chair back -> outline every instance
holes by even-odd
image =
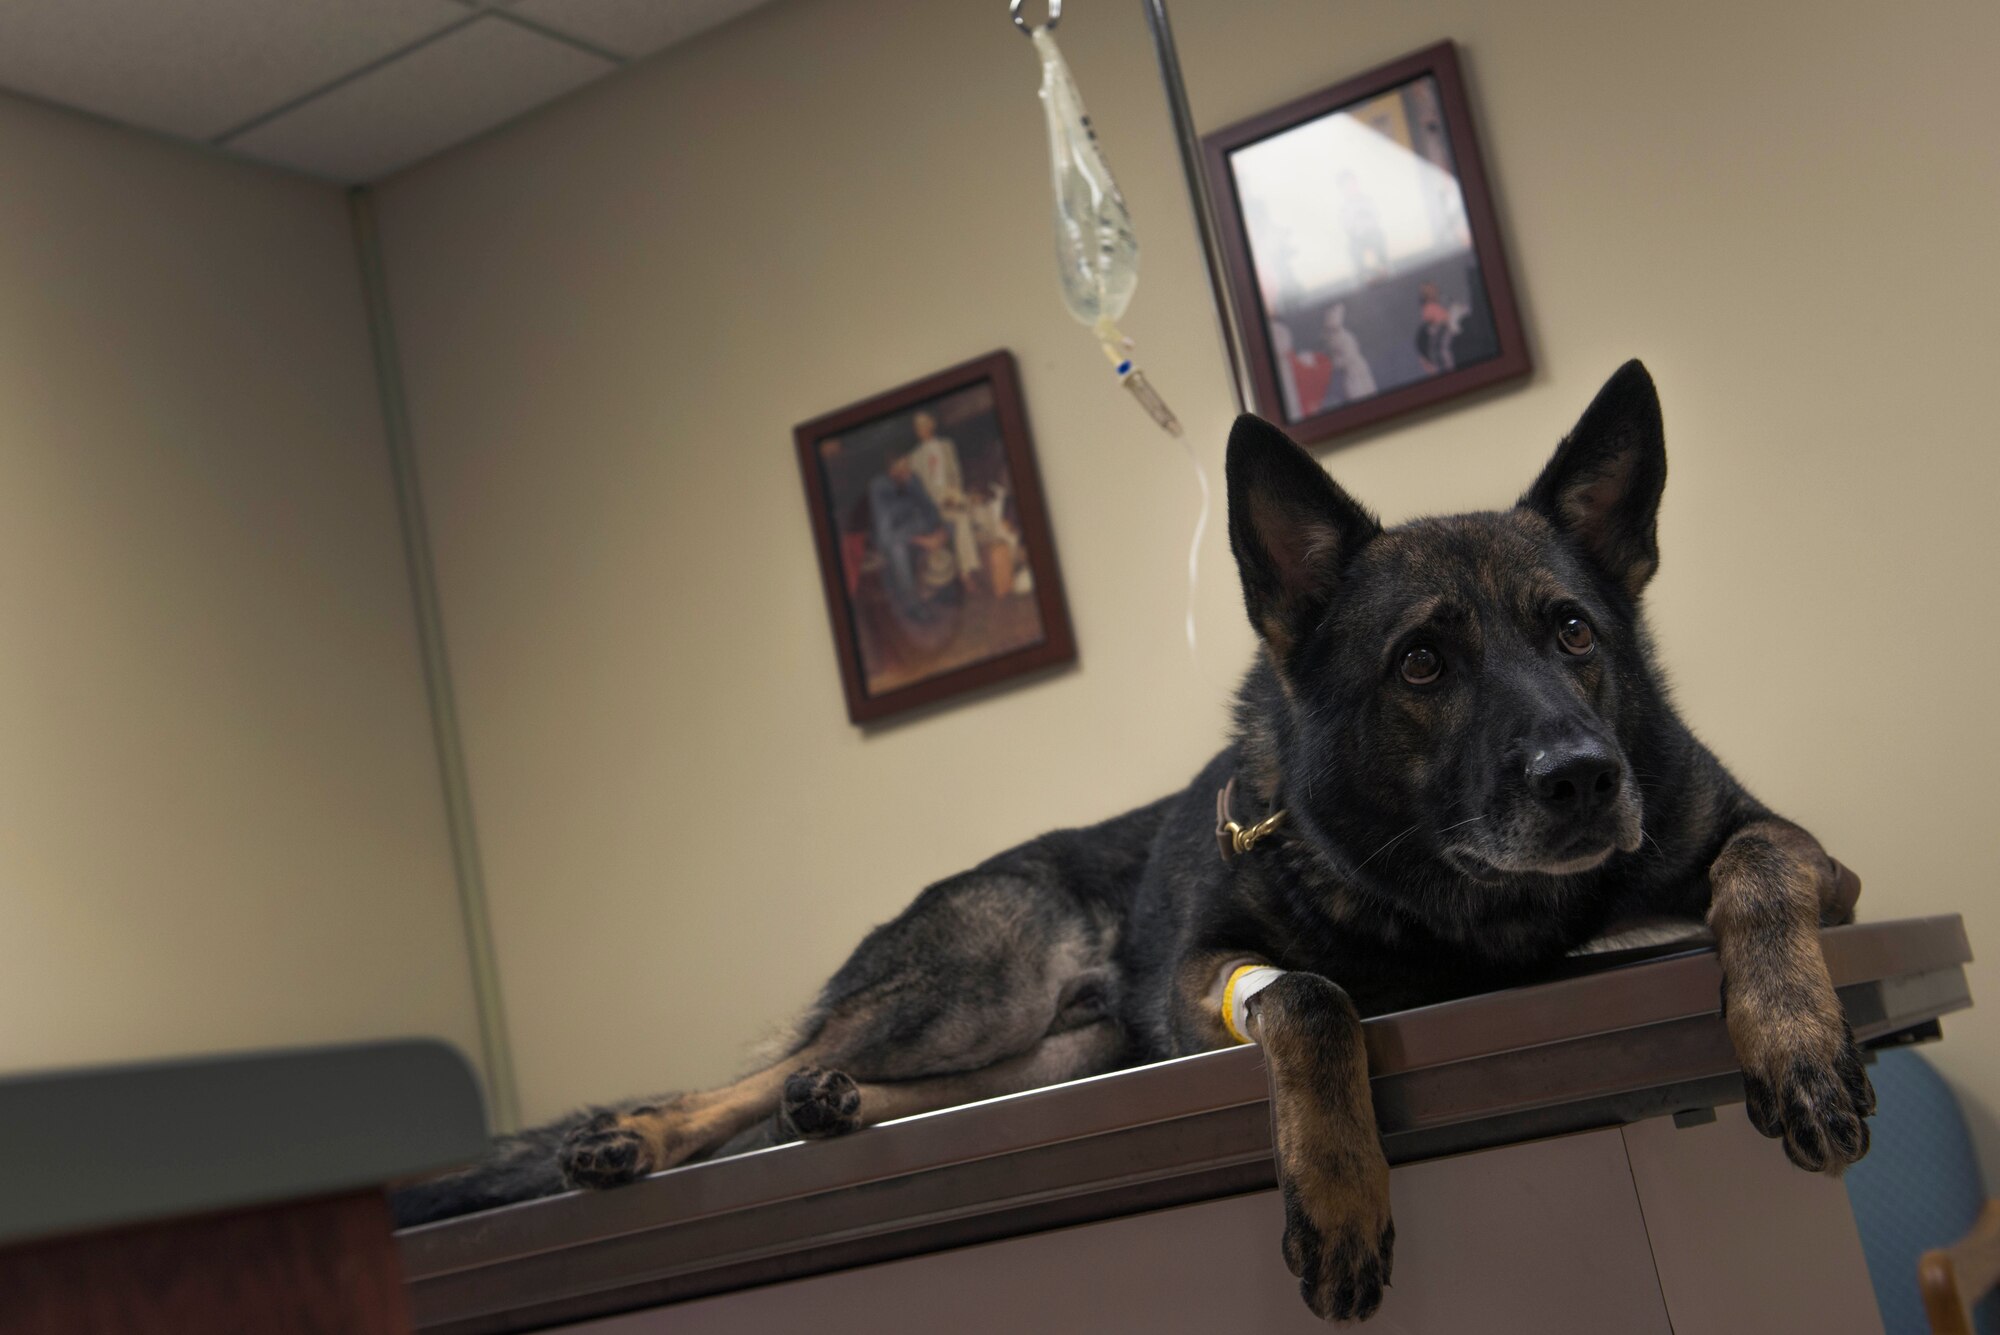
[[[1913,1048],[1883,1050],[1870,1072],[1878,1097],[1878,1111],[1870,1121],[1871,1147],[1868,1155],[1844,1176],[1887,1335],[1932,1335],[1918,1287],[1918,1258],[1924,1251],[1953,1245],[1973,1229],[1986,1200],[1982,1174],[1962,1112],[1945,1079]],[[1978,1335],[2000,1335],[2000,1294],[1990,1294],[1975,1309]]]

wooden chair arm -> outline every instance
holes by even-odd
[[[1919,1259],[1919,1288],[1933,1335],[1976,1335],[1970,1308],[2000,1281],[2000,1200],[1989,1200],[1971,1231],[1952,1246],[1925,1252]]]

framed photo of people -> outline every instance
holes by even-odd
[[[1204,140],[1209,187],[1259,410],[1303,442],[1324,440],[1530,372],[1531,363],[1453,43],[1443,42],[1208,136]]]
[[[860,725],[1074,660],[1076,651],[1014,360],[1001,350],[797,426],[795,439],[849,716]]]

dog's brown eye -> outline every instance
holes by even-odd
[[[1593,649],[1595,644],[1594,632],[1591,626],[1581,618],[1572,617],[1563,622],[1558,633],[1559,641],[1566,652],[1576,656],[1588,655]]]
[[[1413,685],[1425,685],[1435,681],[1441,674],[1443,665],[1441,657],[1436,651],[1427,647],[1418,647],[1407,651],[1401,662],[1401,674],[1404,680]]]

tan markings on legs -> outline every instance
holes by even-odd
[[[922,1080],[860,1084],[860,1122],[868,1125],[1104,1073],[1115,1068],[1124,1050],[1124,1039],[1115,1022],[1101,1021],[1048,1036],[1027,1052],[974,1071]]]
[[[837,1135],[863,1125],[1021,1091],[1113,1069],[1123,1051],[1123,1037],[1115,1023],[1102,1021],[1048,1036],[1028,1052],[971,1072],[911,1081],[859,1084],[859,1112],[847,1102],[858,1088],[845,1074],[815,1064],[823,1049],[819,1043],[723,1088],[679,1096],[654,1105],[605,1114],[574,1131],[561,1150],[564,1175],[573,1186],[610,1187],[675,1166],[712,1149],[785,1108],[796,1129],[810,1138]]]
[[[1360,1017],[1347,993],[1323,977],[1297,971],[1285,973],[1248,1002],[1250,1030],[1263,1049],[1271,1081],[1277,1164],[1286,1213],[1283,1253],[1309,1307],[1324,1320],[1359,1320],[1373,1314],[1390,1279],[1394,1234],[1390,1213],[1389,1172],[1374,1114]]]
[[[787,1074],[810,1061],[809,1053],[802,1053],[720,1088],[676,1096],[662,1102],[598,1116],[572,1132],[559,1151],[564,1177],[572,1186],[610,1187],[678,1165],[697,1154],[712,1150],[777,1110]]]
[[[1787,1155],[1803,1169],[1837,1173],[1866,1153],[1869,1136],[1864,1117],[1874,1110],[1874,1095],[1834,991],[1819,943],[1819,924],[1838,868],[1810,835],[1788,822],[1769,817],[1746,826],[1731,838],[1710,869],[1712,902],[1709,916],[1724,976],[1724,1009],[1728,1030],[1745,1074],[1747,1112],[1761,1133],[1783,1139]]]
[[[1230,1034],[1222,1018],[1222,1003],[1229,978],[1240,967],[1268,964],[1262,956],[1238,951],[1209,951],[1188,955],[1177,968],[1175,1003],[1180,1012],[1179,1032],[1194,1036],[1189,1052],[1209,1051],[1238,1045],[1238,1040]]]

